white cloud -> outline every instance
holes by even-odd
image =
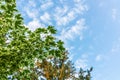
[[[116,40],[112,47],[111,52],[114,54],[116,54],[120,52],[120,38],[117,39],[119,40]]]
[[[89,54],[84,53],[84,54],[81,55],[82,60],[83,59],[87,59],[89,55]]]
[[[73,9],[76,14],[83,14],[83,12],[88,10],[88,6],[84,4],[84,1],[82,0],[79,1],[81,2],[76,3],[74,9]]]
[[[78,59],[77,61],[76,59],[75,66],[77,69],[81,68],[85,69],[88,65],[87,64],[88,61],[85,59]]]
[[[33,20],[27,24],[27,28],[28,26],[30,30],[34,31],[35,29],[40,27],[44,27],[44,24],[42,24],[38,21],[40,20],[35,19]]]
[[[70,15],[71,13],[68,12],[69,8],[69,7],[65,5],[65,6],[62,7],[64,8],[58,7],[55,8],[55,13],[57,14],[54,14],[54,18],[57,23],[58,26],[63,25],[65,25],[70,22],[68,21],[71,20],[72,16],[71,18]]]
[[[55,13],[57,14],[54,14],[55,18],[56,21],[58,26],[64,25],[64,26],[68,24],[72,21],[76,19],[78,15],[79,17],[82,13],[83,15],[83,12],[88,10],[88,6],[83,4],[84,3],[80,0],[82,2],[74,3],[72,7],[69,6],[71,5],[65,5],[61,8],[62,7],[58,7],[55,9]]]
[[[77,2],[81,2],[81,0],[74,0],[74,2],[79,3]]]
[[[53,5],[53,2],[50,0],[49,0],[45,2],[39,7],[43,10],[45,10],[49,8]]]
[[[56,18],[58,14],[60,17],[64,15],[68,12],[69,8],[68,6],[64,5],[62,9],[62,7],[58,7],[58,5],[55,9],[56,14],[53,15],[55,16]]]
[[[22,14],[26,14],[29,18],[34,18],[38,17],[38,13],[39,14],[37,7],[36,9],[36,2],[32,0],[31,0],[29,1],[28,1],[27,5],[23,6],[24,5],[21,5],[23,8],[24,13]]]
[[[30,7],[36,7],[36,5],[35,1],[29,0],[28,5]]]
[[[38,14],[38,10],[34,9],[29,10],[29,8],[24,9],[26,10],[26,13],[28,17],[33,19],[36,18],[37,18]]]
[[[68,14],[62,17],[59,17],[58,14],[56,18],[57,24],[58,26],[62,25],[66,25],[71,22],[71,21],[75,19],[76,15],[75,15],[74,11],[71,11],[67,13]],[[65,14],[65,13],[64,12],[64,14]]]
[[[116,20],[117,16],[117,9],[112,9],[112,16],[113,20]]]
[[[50,15],[46,12],[41,16],[40,17],[40,18],[43,22],[48,23],[49,23],[50,19]]]
[[[40,1],[29,0],[31,1],[25,1],[29,3],[28,5],[23,5],[24,10],[22,10],[25,15],[27,15],[26,19],[30,18],[33,20],[25,24],[32,30],[35,30],[37,28],[45,25],[49,25],[53,24],[60,32],[61,33],[59,37],[60,39],[65,40],[72,40],[76,38],[77,37],[79,37],[80,41],[81,40],[84,38],[82,34],[83,34],[83,30],[85,29],[85,19],[80,19],[80,15],[81,15],[86,11],[88,10],[88,6],[86,4],[85,6],[84,0],[73,0],[69,2],[73,2],[71,3],[68,2],[70,1],[65,1],[65,3],[61,3],[61,1],[60,0],[56,1],[55,2],[57,4],[54,4],[54,2],[55,1],[50,0]],[[38,2],[39,2],[40,6],[41,7],[36,7],[38,6]],[[42,25],[41,23],[42,21]]]
[[[83,19],[79,19],[81,20],[78,20],[74,26],[70,27],[70,29],[65,30],[64,28],[63,30],[60,37],[62,40],[67,40],[65,39],[69,40],[73,40],[76,36],[78,36],[82,37],[82,31],[86,28],[85,25],[85,20]]]
[[[97,55],[95,59],[97,61],[101,61],[102,57],[102,55]]]

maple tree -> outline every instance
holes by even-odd
[[[16,78],[30,78],[30,76],[31,68],[34,68],[35,59],[39,59],[40,60],[44,59],[48,57],[55,57],[62,58],[63,52],[65,52],[65,49],[61,40],[56,39],[53,35],[54,34],[56,34],[56,31],[53,26],[49,26],[46,28],[38,28],[34,31],[33,32],[28,29],[28,28],[24,26],[23,19],[21,16],[21,15],[16,8],[16,4],[15,0],[0,0],[0,77],[1,75],[0,79],[6,79],[6,76],[11,75],[12,75],[15,77],[17,77],[13,75],[21,75]]]
[[[71,78],[71,79],[76,80],[89,80],[91,79],[91,75],[90,74],[91,70],[87,70],[87,74],[87,75],[82,74],[86,72],[81,69],[80,68],[79,78],[77,78],[74,76],[75,72],[75,69],[71,61],[67,58],[68,53],[64,47],[64,43],[56,38],[55,38],[54,34],[56,34],[56,31],[54,27],[53,26],[43,27],[38,28],[34,31],[29,30],[24,24],[23,19],[21,16],[21,15],[16,8],[16,1],[14,0],[0,0],[0,80],[6,80],[8,76],[12,75],[12,79],[25,80],[38,80],[38,77],[42,75],[48,80],[53,80],[51,79],[58,80],[63,80]]]

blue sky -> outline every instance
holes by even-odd
[[[41,27],[45,27],[49,25],[53,25],[58,31],[57,35],[55,36],[57,37],[65,42],[65,47],[69,50],[70,54],[69,56],[70,58],[74,63],[77,69],[80,67],[84,68],[84,69],[88,68],[92,66],[94,67],[94,71],[92,73],[93,77],[92,80],[120,80],[119,74],[120,74],[120,46],[120,4],[119,6],[120,0],[17,0],[17,7],[24,18],[25,25],[28,27],[29,25],[29,29],[34,31],[36,28]]]

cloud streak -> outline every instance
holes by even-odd
[[[116,20],[117,16],[117,9],[112,9],[112,16],[113,20]]]
[[[74,25],[68,29],[65,30],[65,29],[62,30],[60,38],[64,40],[73,40],[76,36],[80,36],[81,39],[82,37],[82,31],[86,28],[85,25],[85,20],[83,19],[81,19],[77,21],[75,25]]]
[[[77,69],[83,68],[84,69],[88,66],[87,63],[88,62],[87,59],[78,59],[77,61],[76,59],[75,66]]]
[[[82,15],[84,12],[88,10],[88,9],[87,5],[85,5],[83,0],[76,0],[66,1],[60,0],[56,1],[48,0],[43,1],[35,0],[37,1],[31,0],[32,1],[27,1],[25,2],[30,4],[28,5],[22,4],[22,0],[20,0],[19,3],[20,6],[20,3],[22,8],[23,6],[24,10],[21,9],[21,12],[27,15],[27,18],[32,18],[34,21],[36,17],[39,21],[40,23],[41,21],[44,22],[45,26],[47,24],[48,26],[49,22],[55,26],[59,27],[60,25],[60,27],[63,26],[65,28],[67,28],[68,24],[69,26],[71,22],[77,23],[74,21],[78,21],[78,16]]]

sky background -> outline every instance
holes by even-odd
[[[65,46],[68,50],[70,53],[69,58],[73,61],[76,68],[78,69],[81,67],[84,69],[86,69],[92,66],[93,66],[94,69],[92,73],[92,80],[120,80],[120,4],[119,6],[120,0],[17,0],[17,7],[22,15],[24,19],[25,26],[29,26],[29,29],[33,31],[37,28],[40,27],[46,27],[49,25],[54,25],[58,32],[56,36],[57,37],[65,42]]]

